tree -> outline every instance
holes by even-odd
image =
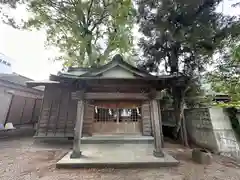
[[[210,63],[212,55],[218,50],[222,49],[223,45],[223,41],[229,37],[235,37],[239,35],[239,22],[235,17],[225,16],[222,14],[215,11],[216,7],[222,0],[208,0],[200,1],[196,0],[192,1],[186,0],[163,0],[159,1],[147,0],[140,0],[138,3],[139,7],[138,9],[140,26],[140,30],[144,36],[140,41],[140,45],[144,53],[141,63],[142,67],[151,71],[159,72],[162,66],[166,74],[180,74],[189,77],[188,83],[186,84],[184,89],[171,88],[175,98],[175,115],[177,122],[175,135],[177,135],[184,120],[183,112],[184,98],[187,93],[199,78],[206,65]]]
[[[2,4],[9,5],[13,8],[17,8],[17,4],[22,4],[26,6],[31,15],[29,19],[25,20],[24,25],[20,28],[27,29],[31,29],[33,28],[46,30],[47,38],[46,45],[58,47],[63,56],[56,58],[64,61],[66,66],[80,65],[87,66],[91,66],[104,63],[111,55],[111,53],[117,51],[123,54],[131,52],[133,40],[133,37],[131,32],[134,20],[135,11],[131,0],[71,0],[67,1],[63,0],[18,0],[14,1],[3,1]],[[10,16],[6,17],[8,23],[16,28],[18,24]]]
[[[231,101],[228,103],[223,105],[226,105],[224,106],[236,107],[240,107],[240,67],[239,50],[239,46],[234,43],[232,43],[230,47],[229,45],[228,48],[225,48],[225,53],[217,59],[217,62],[215,62],[215,67],[213,71],[208,73],[208,79],[211,84],[212,87],[215,92],[223,93],[227,94],[231,97]]]

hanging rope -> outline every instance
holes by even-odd
[[[91,104],[87,102],[85,102],[85,105],[87,105],[91,107],[105,109],[138,109],[138,112],[141,107],[142,109],[142,105],[138,105],[141,103],[128,103],[124,102],[116,103],[99,103]]]

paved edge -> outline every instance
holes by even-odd
[[[58,163],[56,164],[56,168],[60,169],[65,168],[65,169],[80,168],[151,168],[168,167],[172,167],[177,166],[179,165],[179,161],[176,160],[176,162],[138,162],[114,163]]]

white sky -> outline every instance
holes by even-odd
[[[0,52],[11,58],[15,60],[15,65],[13,66],[13,70],[18,73],[33,79],[36,80],[48,79],[50,73],[55,73],[61,69],[61,63],[57,62],[53,62],[48,59],[53,57],[56,52],[50,50],[46,50],[44,46],[45,36],[45,31],[22,31],[14,29],[0,22]],[[218,10],[231,15],[238,15],[240,12],[240,8],[231,8],[230,4],[237,1],[233,0],[225,0],[224,6],[220,6]],[[22,16],[25,12],[23,10],[19,10],[18,15]]]

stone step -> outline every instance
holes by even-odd
[[[81,138],[81,142],[84,144],[119,144],[151,144],[154,142],[154,138],[151,136],[131,136],[113,135],[94,135],[96,136],[87,137],[83,137]]]
[[[163,157],[158,158],[153,156],[153,146],[148,144],[83,144],[81,148],[82,148],[82,157],[74,159],[70,158],[71,152],[68,153],[60,160],[56,163],[57,168],[128,168],[156,168],[163,167],[176,166],[180,163],[174,158],[165,152]]]

